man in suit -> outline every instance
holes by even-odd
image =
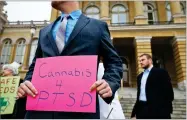
[[[142,119],[169,119],[171,118],[170,114],[172,113],[172,102],[174,98],[174,95],[171,83],[171,80],[167,71],[163,69],[158,68],[154,68],[152,64],[152,57],[148,54],[143,54],[139,57],[140,59],[140,64],[141,66],[144,70],[145,71],[138,75],[137,80],[137,99],[133,109],[131,117],[133,118]]]
[[[119,88],[122,75],[122,63],[113,46],[110,39],[110,34],[106,23],[98,20],[89,18],[82,14],[82,13],[79,9],[79,3],[75,1],[52,1],[52,7],[62,12],[61,16],[60,16],[52,23],[40,31],[38,44],[35,56],[30,66],[25,78],[25,82],[21,84],[18,90],[18,95],[20,99],[28,95],[35,97],[38,93],[34,87],[31,82],[35,64],[37,58],[41,58],[59,56],[97,55],[99,56],[97,61],[100,61],[100,56],[104,57],[103,58],[105,69],[106,69],[102,80],[96,81],[90,88],[91,91],[95,89],[100,96],[105,100],[105,102],[109,104],[113,100],[116,90]],[[51,118],[58,119],[74,119],[72,118],[81,119],[98,119],[100,115],[98,98],[97,96],[96,103],[96,113],[60,112],[33,111],[28,111],[25,118],[30,118],[35,119],[33,118],[53,119]]]

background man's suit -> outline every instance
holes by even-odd
[[[147,79],[146,87],[145,88],[147,100],[148,110],[147,114],[149,119],[169,118],[173,110],[172,106],[172,102],[174,98],[174,95],[171,83],[171,80],[168,73],[164,69],[154,68],[154,66],[151,70]],[[143,74],[142,72],[137,78],[137,99],[133,109],[131,117],[137,116],[137,115],[139,108],[139,102],[141,81]]]
[[[67,56],[88,55],[94,55],[103,56],[103,60],[106,70],[103,79],[105,79],[112,89],[113,95],[112,97],[104,99],[107,103],[110,103],[114,97],[115,92],[119,88],[122,75],[122,63],[114,48],[111,43],[110,36],[110,35],[107,24],[104,22],[86,17],[82,14],[76,24],[67,42],[64,47],[63,51],[60,54],[54,39],[52,35],[52,29],[54,24],[60,17],[53,23],[44,28],[40,31],[38,45],[35,56],[27,74],[25,80],[31,80],[34,69],[35,63],[37,58],[41,58],[59,56]],[[95,118],[95,119],[99,118],[99,108],[98,99],[97,97],[96,104],[96,113],[78,113],[56,112],[27,111],[26,118],[57,118],[55,119],[62,118],[77,118],[75,119],[84,118],[88,118],[86,119]],[[100,59],[98,56],[98,61],[100,61]]]

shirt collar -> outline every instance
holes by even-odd
[[[149,68],[144,70],[144,73],[146,71],[150,72],[153,67],[153,66],[152,64]]]
[[[75,20],[73,19],[78,19],[82,13],[81,10],[76,10],[72,12],[68,15],[71,16],[72,19]],[[66,14],[62,12],[61,15],[61,21],[63,17],[67,15],[68,14]]]

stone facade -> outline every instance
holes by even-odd
[[[186,26],[185,13],[183,13],[181,5],[183,4],[184,9],[186,10],[185,2],[175,1],[166,2],[164,1],[154,1],[150,2],[146,1],[117,1],[119,2],[111,1],[80,1],[80,8],[85,15],[88,8],[93,7],[92,9],[97,9],[100,11],[93,14],[98,15],[99,19],[104,21],[108,23],[109,28],[114,46],[118,52],[127,68],[125,68],[125,76],[122,85],[124,81],[126,83],[121,86],[136,87],[136,77],[142,70],[138,62],[138,58],[140,54],[144,53],[148,53],[152,55],[154,64],[157,67],[161,67],[166,69],[169,73],[172,79],[172,83],[174,87],[177,87],[183,90],[185,89],[186,71]],[[11,40],[11,54],[9,62],[11,63],[15,60],[17,44],[20,39],[25,39],[25,54],[22,66],[20,70],[20,74],[23,79],[28,69],[30,56],[30,52],[32,47],[32,41],[38,39],[39,31],[49,23],[45,21],[41,22],[32,21],[31,23],[27,23],[23,21],[19,21],[17,22],[10,22],[5,25],[3,32],[0,37],[0,54],[2,55],[4,43],[7,39]],[[124,20],[125,19],[124,23],[113,23],[113,14],[120,14],[113,12],[115,6],[119,6],[118,9],[124,8],[124,10],[121,14],[125,14]],[[154,18],[152,22],[146,12],[145,15],[145,5],[155,8],[153,10]],[[54,21],[60,14],[60,12],[52,8],[50,22]],[[36,32],[32,38],[31,36],[30,30],[33,24],[36,26]],[[171,14],[171,20],[167,20],[168,12],[172,13]],[[170,3],[170,11],[167,11],[166,6]]]
[[[7,15],[3,8],[4,8],[5,4],[6,5],[8,4],[4,1],[0,1],[0,33],[2,33],[3,28],[4,24],[7,22]]]

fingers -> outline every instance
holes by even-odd
[[[18,89],[20,96],[24,96],[26,93],[19,87]]]
[[[17,96],[20,98],[22,98],[26,96],[27,95],[31,95],[29,96],[35,97],[37,93],[37,91],[30,81],[26,81],[26,82],[20,84],[19,88],[18,89]]]
[[[96,81],[91,87],[91,91],[95,89],[96,89],[99,95],[103,98],[111,97],[112,95],[112,91],[108,83],[104,80],[98,80],[100,81]]]
[[[108,83],[104,82],[97,87],[97,92],[98,92],[106,88]]]
[[[21,89],[27,94],[31,96],[35,97],[35,94],[30,90],[28,86],[27,87],[25,83],[22,83],[20,86]],[[19,93],[21,93],[20,90]]]
[[[19,90],[17,94],[18,98],[16,99],[22,98],[25,96],[21,94],[20,95]]]
[[[19,98],[18,94],[16,97],[16,100],[20,99]]]
[[[98,90],[99,95],[102,95],[108,92],[109,90],[110,92],[110,88],[108,87],[104,89],[103,89],[99,91]]]
[[[25,84],[31,91],[32,93],[37,94],[39,93],[37,91],[31,82],[30,81],[26,81]]]
[[[91,86],[90,91],[92,91],[97,88],[97,87],[103,83],[103,81],[101,80],[99,81],[97,81]]]
[[[112,95],[112,91],[111,90],[101,95],[102,98],[105,98],[113,96]]]
[[[24,90],[22,89],[24,85],[22,82],[19,87],[17,92],[17,96],[20,98],[23,98],[25,95],[26,94]]]

